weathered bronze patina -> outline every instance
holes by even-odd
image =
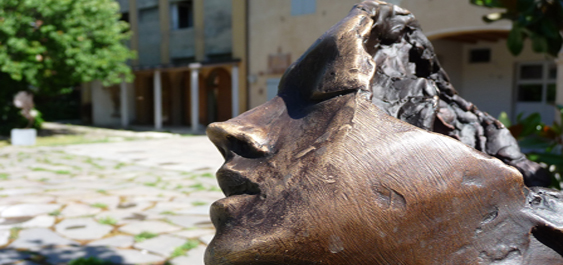
[[[558,192],[539,188],[526,188],[521,170],[531,186],[537,179],[539,167],[523,158],[514,140],[500,123],[458,96],[436,59],[430,43],[423,35],[412,14],[396,6],[377,1],[370,1],[356,5],[347,17],[329,30],[296,62],[287,70],[280,84],[278,97],[227,122],[210,124],[208,134],[225,158],[225,163],[217,173],[219,184],[227,197],[214,203],[210,214],[218,232],[206,251],[206,265],[252,264],[563,264],[563,205]]]

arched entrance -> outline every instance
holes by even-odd
[[[200,87],[199,95],[200,111],[199,123],[206,125],[213,122],[229,120],[232,116],[231,74],[226,69],[217,67],[211,70]]]

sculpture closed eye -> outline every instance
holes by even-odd
[[[559,192],[526,188],[520,171],[478,150],[498,156],[509,164],[522,158],[514,141],[500,136],[506,130],[491,118],[457,96],[435,58],[431,46],[421,33],[414,17],[407,11],[379,1],[370,1],[355,6],[347,17],[328,31],[284,74],[276,98],[227,122],[210,124],[207,134],[227,160],[217,174],[218,181],[227,197],[214,203],[210,213],[217,232],[206,253],[205,264],[559,264],[563,263],[561,242],[562,213],[557,210],[562,205]],[[468,125],[487,130],[486,134],[478,134],[474,145],[466,146],[463,133],[457,128],[448,127],[451,121],[468,117],[477,119]],[[530,170],[531,180],[538,171]]]

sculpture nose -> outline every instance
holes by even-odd
[[[218,149],[226,160],[236,154],[242,157],[249,158],[256,158],[268,156],[271,152],[267,139],[265,130],[254,127],[241,124],[234,119],[226,122],[217,122],[209,125],[206,132],[208,136]]]

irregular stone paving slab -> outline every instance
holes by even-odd
[[[178,211],[179,214],[192,215],[198,215],[205,216],[209,216],[210,212],[210,205],[207,205],[203,206],[198,206],[188,209],[186,209]]]
[[[64,236],[72,239],[83,240],[90,240],[97,239],[101,238],[111,231],[113,227],[109,225],[103,225],[96,222],[90,218],[77,218],[75,219],[66,219],[59,223],[55,227],[56,231]]]
[[[117,221],[116,225],[120,225],[138,221],[141,221],[147,219],[147,216],[145,215],[141,212],[140,213],[124,210],[114,210],[112,211],[106,211],[102,212],[95,216],[95,219],[98,220],[107,218],[111,218]]]
[[[119,227],[119,231],[130,234],[135,235],[144,232],[148,232],[160,234],[161,233],[165,233],[177,231],[183,229],[180,227],[171,225],[167,223],[159,221],[139,221],[137,222],[133,222],[126,225],[120,228]]]
[[[184,244],[187,240],[167,235],[162,235],[157,237],[149,239],[139,243],[134,244],[134,248],[142,250],[146,250],[164,256],[170,256],[174,250],[176,248]]]
[[[115,209],[118,205],[120,202],[120,198],[116,196],[99,196],[101,197],[91,198],[80,200],[85,204],[89,205],[96,204],[106,204],[108,209]]]
[[[119,235],[117,236],[111,237],[93,241],[87,244],[89,246],[100,246],[113,247],[126,248],[131,247],[134,243],[134,237],[132,236]]]
[[[24,188],[41,187],[43,184],[33,181],[31,181],[20,179],[16,179],[14,180],[2,181],[1,183],[2,185],[1,186],[6,189],[13,188]]]
[[[186,256],[181,256],[170,260],[169,263],[172,265],[204,265],[204,255],[206,248],[205,246],[199,246],[189,251],[188,252]]]
[[[224,195],[221,194],[221,197],[217,199],[213,198],[202,198],[193,196],[189,196],[177,197],[171,202],[178,203],[184,203],[190,205],[202,203],[211,204],[215,202],[217,200],[221,198],[224,198]],[[219,196],[218,194],[217,197]]]
[[[211,221],[209,216],[170,216],[166,218],[171,222],[177,225],[187,228],[201,227],[205,227],[212,226]]]
[[[155,206],[155,208],[157,208],[169,210],[174,210],[189,209],[194,207],[191,201],[190,203],[174,201],[170,202],[166,201],[167,202],[158,202]]]
[[[0,191],[0,196],[4,196],[21,195],[37,193],[44,191],[42,189],[34,188],[25,188],[17,189],[19,188],[15,188],[11,189],[5,189]]]
[[[25,259],[30,257],[30,254],[25,253],[12,249],[0,249],[0,265],[9,264]],[[22,264],[23,263],[18,263],[18,265]]]
[[[200,237],[199,240],[205,244],[205,245],[209,245],[213,238],[214,238],[214,234],[209,234],[211,235],[205,235]]]
[[[30,216],[34,216],[44,214],[58,210],[61,206],[57,204],[21,204],[17,205],[13,205],[2,211],[1,216],[5,218],[23,217]]]
[[[141,196],[143,195],[136,196],[132,197],[134,196],[128,197],[128,199],[126,200],[133,202],[161,202],[170,201],[171,197],[172,198],[171,194],[167,191],[164,191],[163,189],[163,196]]]
[[[225,198],[225,196],[222,192],[218,191],[199,191],[197,192],[193,192],[189,194],[190,197],[195,198],[199,198],[202,200],[206,199],[210,199],[214,201],[224,198]]]
[[[166,193],[167,196],[181,196],[182,194],[177,192],[171,191],[167,191],[160,189],[152,187],[140,186],[139,186],[131,188],[118,190],[114,190],[110,193],[114,195],[125,196],[159,196],[157,195]]]
[[[100,210],[103,210],[99,208],[95,208],[88,205],[75,203],[69,203],[63,210],[61,213],[61,216],[66,217],[78,217],[83,216],[94,215],[102,211]]]
[[[137,250],[125,249],[120,249],[96,246],[87,246],[85,247],[76,247],[54,248],[41,250],[39,253],[47,258],[47,261],[52,264],[59,265],[67,264],[72,260],[83,257],[86,258],[91,257],[95,257],[101,260],[112,262],[116,264],[153,264],[163,262],[166,258],[159,256],[142,252]]]
[[[21,227],[21,224],[33,218],[34,217],[20,217],[18,218],[10,218],[4,219],[6,218],[0,218],[0,230],[7,230],[11,229],[15,227]]]
[[[215,234],[215,230],[213,229],[194,229],[190,230],[185,230],[178,232],[170,233],[173,235],[185,238],[190,239],[198,238],[202,236],[211,235],[213,236]]]
[[[10,234],[10,230],[0,230],[0,246],[2,246],[8,243],[9,241]],[[1,261],[0,263],[1,265]]]
[[[55,217],[53,216],[44,215],[40,215],[20,224],[19,226],[23,228],[45,228],[53,226],[55,222]]]
[[[115,208],[121,210],[125,210],[133,212],[138,211],[142,211],[147,208],[152,206],[154,204],[150,202],[132,202],[126,201],[128,202],[122,202]]]
[[[24,249],[35,250],[46,247],[51,246],[79,245],[77,242],[62,237],[56,233],[48,229],[44,228],[33,228],[31,229],[25,229],[20,232],[18,238],[8,246],[11,248],[18,249]]]
[[[58,194],[57,202],[60,203],[65,203],[78,202],[84,199],[93,198],[97,198],[101,195],[99,192],[93,191],[89,191],[79,190],[77,191],[81,191],[81,193],[69,194]]]
[[[167,258],[156,255],[136,250],[128,249],[117,249],[115,253],[117,254],[107,260],[119,264],[153,264],[163,262]],[[103,254],[100,258],[104,258]]]
[[[23,195],[21,196],[12,196],[1,198],[0,199],[0,204],[8,204],[12,205],[18,203],[25,203],[40,204],[53,202],[55,201],[55,197],[51,196],[39,195]]]

